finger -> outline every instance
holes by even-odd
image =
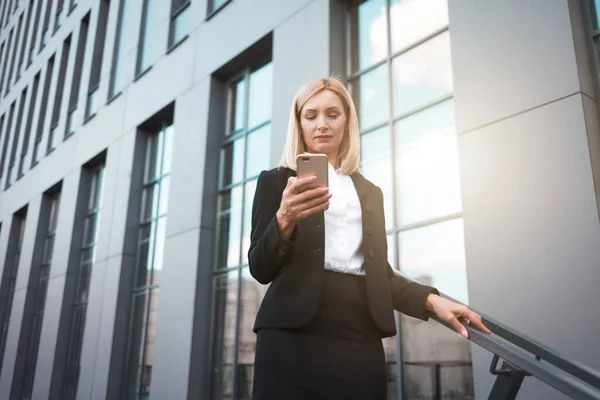
[[[466,329],[459,321],[457,317],[453,315],[449,321],[447,321],[456,331],[458,333],[465,338],[468,338],[468,333]]]
[[[469,317],[468,317],[470,321],[470,325],[481,331],[485,333],[490,334],[492,333],[483,323],[481,316],[471,311],[470,312]]]
[[[329,193],[329,189],[325,187],[320,187],[322,188],[317,188],[305,191],[295,196],[291,201],[295,204],[301,204],[313,199],[327,196]]]
[[[307,183],[316,181],[317,176],[314,174],[310,174],[312,175],[308,175],[300,177],[294,177],[293,187],[296,189],[301,186]]]
[[[297,204],[295,210],[298,214],[324,204],[329,205],[329,200],[332,195],[331,194],[327,194],[319,196],[309,199]]]
[[[289,177],[286,185],[286,189],[290,188],[294,183],[295,181],[296,183],[297,178],[292,176],[290,177]]]
[[[298,214],[299,219],[301,220],[306,218],[318,212],[324,211],[325,210],[329,208],[329,204],[330,203],[327,202],[320,204],[304,211]]]

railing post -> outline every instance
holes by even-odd
[[[501,369],[496,368],[499,357],[498,355],[494,355],[490,369],[490,373],[497,376],[496,380],[488,398],[488,400],[514,400],[516,397],[524,378],[531,375],[530,374],[503,361]]]

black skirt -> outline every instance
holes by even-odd
[[[316,316],[305,326],[299,329],[260,329],[257,333],[253,394],[253,400],[326,400],[385,400],[387,393],[387,380],[385,358],[380,332],[372,320],[367,304],[364,276],[325,271],[322,297]]]

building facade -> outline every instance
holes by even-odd
[[[564,0],[513,2],[446,0],[97,0],[1,0],[0,5],[0,399],[251,399],[255,342],[253,322],[267,287],[252,280],[247,265],[252,202],[258,173],[276,166],[282,152],[293,94],[304,81],[333,74],[344,78],[354,99],[360,120],[362,172],[384,190],[389,264],[410,277],[426,283],[574,359],[600,370],[600,319],[594,314],[600,273],[600,126],[597,114],[600,17],[593,1]],[[494,379],[487,370],[493,356],[438,324],[397,315],[398,336],[383,340],[388,364],[389,399],[486,398]],[[520,398],[564,398],[559,393],[528,377]]]

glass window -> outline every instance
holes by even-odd
[[[154,338],[160,284],[163,264],[167,217],[170,175],[170,166],[172,155],[174,130],[172,124],[164,124],[159,131],[147,135],[144,160],[145,166],[139,229],[134,289],[132,293],[132,309],[130,327],[129,362],[124,389],[128,399],[146,399],[150,395]]]
[[[209,0],[209,14],[213,13],[217,11],[223,6],[231,0]]]
[[[30,398],[33,389],[34,379],[40,341],[41,325],[45,309],[45,305],[49,278],[59,210],[60,196],[60,192],[56,192],[51,194],[45,194],[45,202],[48,202],[42,209],[47,219],[41,223],[46,230],[44,241],[42,244],[44,251],[43,259],[37,265],[36,271],[37,285],[29,294],[35,305],[33,314],[31,316],[33,329],[28,334],[28,338],[22,338],[30,344],[22,349],[24,354],[17,354],[17,357],[22,357],[27,360],[27,363],[22,371],[15,370],[15,374],[23,374],[24,378],[21,388],[17,388],[20,393],[19,398]]]
[[[5,273],[5,279],[8,279],[8,284],[4,284],[0,287],[8,289],[1,296],[6,299],[0,307],[0,315],[1,319],[0,332],[0,360],[3,360],[7,337],[15,289],[24,234],[25,230],[26,216],[26,211],[13,216],[13,226],[10,233],[12,237],[9,241],[9,248],[7,252],[7,259],[6,265],[9,265],[12,270],[7,276]],[[0,363],[0,372],[2,367],[2,363]]]
[[[170,47],[174,46],[186,38],[189,33],[189,24],[191,9],[190,4],[190,0],[173,0],[172,3],[171,29],[170,42]]]
[[[128,28],[134,24],[128,23],[134,16],[134,11],[132,5],[132,0],[121,0],[120,14],[117,34],[115,40],[115,52],[113,60],[112,80],[109,93],[109,99],[111,99],[123,90],[125,83],[125,75],[127,56],[128,51],[131,49],[130,41],[132,37],[130,33],[130,28]]]
[[[261,171],[269,168],[269,161],[265,154],[271,146],[272,66],[271,62],[255,70],[247,70],[230,81],[228,92],[229,119],[225,128],[221,150],[220,179],[217,226],[216,272],[214,281],[213,360],[212,399],[231,398],[235,392],[238,399],[251,399],[255,348],[255,336],[252,330],[255,317],[266,287],[256,282],[249,274],[247,254],[250,246],[251,212],[256,186],[256,178]]]
[[[154,37],[159,18],[159,16],[157,12],[158,6],[157,0],[144,0],[144,4],[139,43],[139,50],[137,68],[137,75],[141,74],[150,68],[154,60],[155,50],[153,46],[155,41]]]
[[[86,194],[88,207],[84,221],[84,233],[80,251],[80,263],[76,273],[76,289],[75,302],[73,307],[68,349],[66,370],[63,378],[62,399],[69,400],[74,400],[76,396],[80,366],[81,349],[86,315],[92,265],[95,260],[96,243],[101,209],[105,164],[100,164],[92,168],[83,170],[89,183],[89,190]]]
[[[348,66],[350,89],[358,111],[361,134],[361,171],[383,191],[388,245],[389,264],[412,278],[437,287],[443,292],[466,303],[468,299],[464,247],[457,141],[454,118],[453,87],[447,0],[367,0],[350,10],[348,32],[351,48]],[[430,398],[438,387],[440,397],[474,398],[470,347],[453,332],[435,322],[425,323],[402,315],[400,338],[383,341],[388,365],[388,399],[398,398],[398,378],[406,398]]]

